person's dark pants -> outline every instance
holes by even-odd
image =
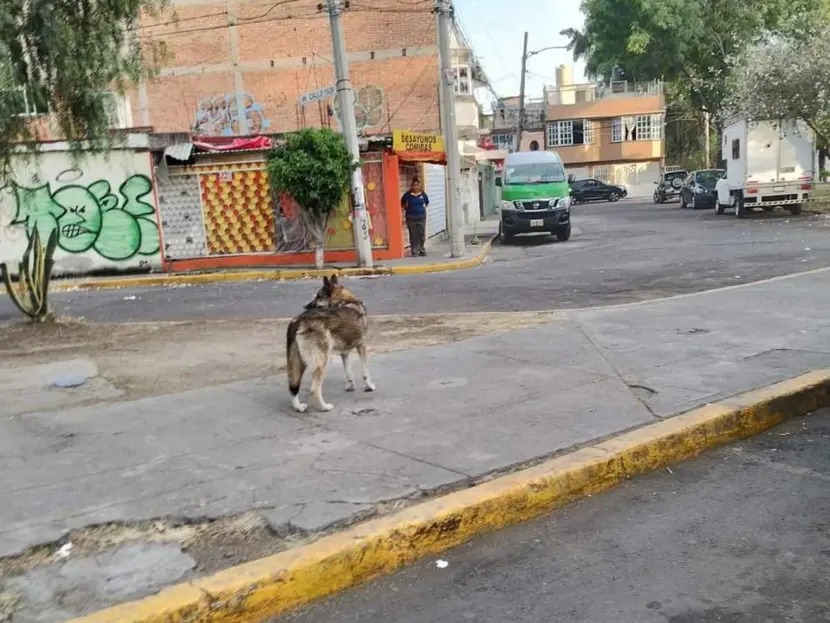
[[[426,217],[418,219],[413,219],[407,218],[406,221],[409,235],[411,254],[414,256],[425,252]]]

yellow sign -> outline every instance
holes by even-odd
[[[445,150],[443,137],[439,135],[399,130],[393,130],[393,150],[398,153],[403,152],[428,153],[443,153]]]

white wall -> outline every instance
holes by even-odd
[[[471,224],[481,220],[479,202],[478,172],[476,168],[462,170],[459,179],[459,194],[464,216],[464,221],[465,225]]]
[[[65,144],[45,144],[43,153],[28,163],[19,158],[12,166],[12,174],[0,189],[0,262],[8,262],[14,273],[36,227],[44,241],[52,231],[58,231],[58,247],[55,254],[55,274],[85,274],[93,271],[160,268],[161,264],[159,228],[150,153],[146,149],[146,135],[132,139],[133,147],[111,151],[108,156],[90,155],[73,164]]]
[[[441,165],[429,164],[424,164],[424,188],[430,200],[430,203],[427,209],[427,220],[426,233],[427,239],[446,230],[446,200],[445,167]]]

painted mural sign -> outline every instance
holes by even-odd
[[[241,134],[239,123],[236,95],[232,93],[206,97],[198,101],[197,108],[192,127],[193,134],[201,136],[236,136]],[[248,134],[253,135],[264,131],[272,124],[265,116],[264,106],[255,100],[251,93],[243,93],[243,108],[248,127]]]
[[[384,91],[381,87],[374,85],[366,85],[355,91],[353,91],[354,95],[354,104],[356,125],[359,132],[364,132],[381,125],[384,118],[386,100]],[[335,107],[336,117],[339,124],[340,114],[339,100],[335,99]]]
[[[149,161],[146,153],[134,155],[128,151],[107,164],[101,159],[91,157],[77,168],[64,168],[53,165],[67,164],[68,154],[43,154],[40,168],[34,173],[24,167],[16,170],[7,184],[0,189],[0,259],[17,264],[29,239],[37,230],[41,240],[48,239],[52,232],[57,232],[56,271],[61,272],[82,272],[110,267],[117,268],[146,268],[160,265],[160,236],[152,181],[149,176]],[[135,160],[144,165],[135,173]]]

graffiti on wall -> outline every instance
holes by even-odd
[[[204,136],[235,136],[240,134],[237,104],[235,94],[225,94],[202,98],[197,103],[197,108],[192,127],[192,132],[197,135]],[[248,134],[257,134],[266,130],[272,124],[265,116],[264,106],[255,100],[251,93],[243,93],[243,103],[244,115],[248,122]]]
[[[386,101],[384,92],[381,87],[374,85],[366,85],[354,92],[354,100],[355,118],[358,132],[365,132],[375,127],[380,125],[384,118],[385,106]],[[335,105],[336,117],[339,124],[340,114],[339,99],[335,98]]]
[[[68,183],[54,189],[51,183],[24,185],[14,182],[10,187],[15,212],[6,229],[15,228],[30,237],[36,229],[42,241],[48,239],[52,232],[58,230],[58,247],[72,254],[94,251],[103,258],[113,261],[127,260],[135,256],[151,256],[159,253],[159,233],[155,218],[155,207],[145,199],[152,191],[152,183],[146,175],[136,174],[127,178],[118,189],[118,194],[113,193],[109,181],[97,180],[87,185]],[[57,175],[59,181],[68,174],[81,174],[72,169]]]

